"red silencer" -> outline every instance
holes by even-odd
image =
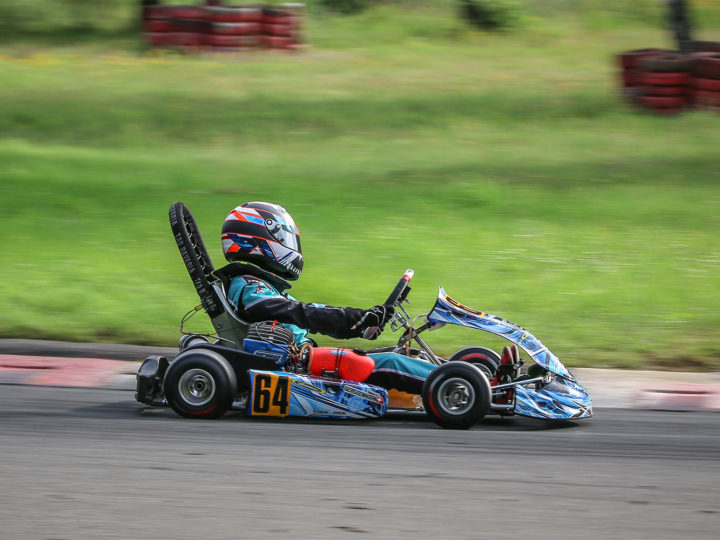
[[[341,379],[356,382],[361,382],[368,378],[374,369],[375,363],[371,357],[366,355],[361,355],[351,350],[339,348],[321,347],[311,349],[308,368],[311,374],[318,376],[331,373],[336,372]]]

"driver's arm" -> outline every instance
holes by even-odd
[[[293,324],[312,333],[321,333],[337,339],[347,339],[361,336],[366,327],[362,324],[358,324],[366,314],[366,310],[348,307],[344,308],[305,303],[279,295],[259,297],[239,310],[240,317],[249,322],[276,320],[282,323]]]

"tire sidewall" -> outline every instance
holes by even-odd
[[[207,418],[212,419],[219,418],[231,407],[236,393],[237,383],[234,371],[225,358],[213,351],[198,349],[192,349],[178,356],[169,366],[163,382],[163,388],[169,406],[179,415],[188,418]],[[178,386],[182,375],[193,369],[201,369],[210,375],[215,386],[215,392],[210,401],[200,406],[193,405],[184,400],[179,391]]]

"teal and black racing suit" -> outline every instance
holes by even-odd
[[[361,337],[359,332],[353,328],[366,311],[354,308],[344,308],[300,302],[285,292],[291,286],[285,280],[263,270],[248,267],[248,272],[232,278],[227,296],[232,303],[237,306],[239,317],[248,322],[277,321],[293,332],[295,344],[299,346],[312,341],[308,336],[309,333],[320,333],[338,339]],[[419,395],[425,380],[434,366],[421,360],[390,352],[370,353],[375,363],[374,370],[365,382],[387,388],[391,388]]]

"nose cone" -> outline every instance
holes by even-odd
[[[516,386],[515,414],[536,418],[553,419],[577,419],[588,418],[593,415],[591,398],[580,384],[572,380],[557,376],[552,382],[537,390],[523,386]]]

